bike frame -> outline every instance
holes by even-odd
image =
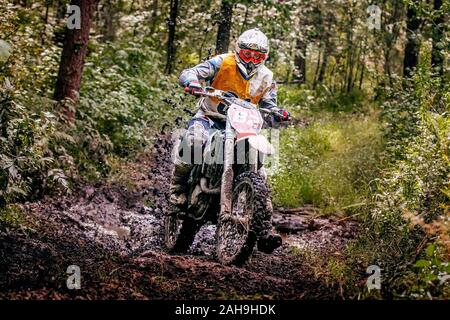
[[[221,201],[220,208],[220,216],[224,216],[231,215],[232,207],[232,192],[234,176],[233,165],[235,153],[234,152],[236,142],[249,139],[249,150],[248,157],[251,172],[258,172],[258,157],[259,153],[258,148],[253,147],[252,138],[260,145],[267,145],[265,153],[273,153],[273,148],[267,140],[259,134],[262,126],[263,120],[259,112],[273,113],[273,111],[266,109],[258,109],[255,105],[240,99],[225,97],[223,91],[209,87],[202,92],[198,93],[198,95],[217,98],[222,101],[228,104],[228,109],[226,115],[226,120],[224,148],[224,166],[222,176],[220,194]],[[253,126],[245,125],[239,126],[240,121],[242,123],[246,121],[248,115],[250,118],[249,123],[253,119]],[[240,116],[244,115],[243,119],[232,119],[232,116]]]

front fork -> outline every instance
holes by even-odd
[[[231,214],[232,202],[232,191],[234,175],[233,169],[234,155],[235,136],[235,132],[231,126],[230,122],[227,119],[225,132],[224,155],[224,167],[222,176],[221,187],[221,206],[220,215],[223,217]],[[249,147],[249,155],[250,171],[257,173],[258,168],[258,151],[250,146]]]
[[[220,213],[221,217],[223,217],[231,214],[232,198],[232,188],[234,176],[233,168],[234,152],[234,145],[235,135],[230,123],[227,118],[225,133],[224,158],[224,167],[222,176],[221,189],[221,209]]]

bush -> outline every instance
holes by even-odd
[[[98,52],[92,53],[86,68],[84,84],[81,90],[81,99],[77,117],[80,126],[90,126],[98,131],[99,136],[104,137],[108,140],[115,154],[122,156],[130,156],[135,154],[149,143],[155,131],[159,131],[165,125],[170,127],[186,118],[187,114],[182,110],[184,106],[184,93],[178,86],[175,78],[161,75],[160,55],[149,49],[145,44],[128,42],[124,44],[106,45],[100,45]]]
[[[22,199],[30,195],[39,196],[58,186],[68,191],[68,184],[66,176],[61,168],[57,153],[54,148],[55,143],[59,138],[58,130],[59,126],[55,116],[49,112],[42,112],[36,113],[32,112],[14,100],[13,91],[10,83],[6,82],[0,93],[0,207],[11,201]]]
[[[449,230],[449,201],[450,163],[449,159],[450,141],[450,120],[447,112],[441,105],[448,106],[450,102],[449,84],[442,79],[432,76],[428,66],[424,62],[411,81],[400,83],[388,93],[383,115],[387,145],[386,153],[387,165],[377,183],[377,191],[373,197],[374,203],[365,220],[365,231],[355,243],[349,251],[353,261],[366,261],[367,265],[376,264],[382,268],[385,281],[385,290],[394,296],[416,298],[449,297],[448,283],[439,283],[437,276],[445,277],[448,273],[448,259],[450,251]],[[424,250],[428,243],[428,248],[437,248]]]
[[[310,125],[304,128],[300,127],[292,127],[282,131],[280,145],[280,168],[271,179],[274,190],[274,203],[280,206],[294,207],[305,204],[312,204],[322,209],[323,212],[347,213],[360,206],[366,204],[366,200],[370,192],[370,181],[375,178],[378,171],[379,156],[382,146],[381,134],[377,119],[377,113],[373,112],[369,115],[339,115],[331,113],[323,112],[316,114],[316,120]]]
[[[300,87],[292,86],[280,86],[278,93],[278,99],[281,106],[285,105],[292,106],[300,106],[304,109],[310,112],[321,112],[325,111],[332,112],[342,112],[347,113],[352,112],[363,113],[370,110],[370,105],[368,97],[361,91],[357,89],[355,89],[349,93],[343,92],[331,92],[327,87],[322,85],[315,90],[306,89],[304,86]]]

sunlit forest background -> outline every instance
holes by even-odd
[[[440,281],[450,274],[449,256],[450,252],[450,159],[449,22],[450,0],[333,0],[263,0],[259,1],[233,0],[78,0],[70,3],[81,5],[83,14],[90,22],[81,24],[85,37],[77,38],[66,26],[68,14],[65,0],[0,0],[0,221],[6,221],[17,214],[15,204],[70,192],[87,182],[108,180],[119,172],[124,163],[134,162],[155,140],[157,134],[184,126],[195,110],[195,98],[186,96],[176,80],[181,71],[215,55],[233,50],[235,39],[246,29],[258,27],[269,36],[271,49],[267,66],[274,72],[278,85],[278,105],[292,112],[293,124],[281,130],[279,170],[269,178],[276,207],[293,208],[309,205],[318,209],[322,215],[335,215],[343,219],[357,219],[362,225],[360,233],[346,248],[341,256],[326,260],[311,256],[311,264],[317,264],[317,274],[338,285],[347,297],[402,298],[450,298],[450,281]],[[368,265],[379,265],[383,271],[383,291],[360,291],[360,280]],[[380,24],[369,17],[377,11],[373,4],[380,9]],[[75,60],[70,52],[82,52],[86,59]]]

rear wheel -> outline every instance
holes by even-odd
[[[236,177],[233,190],[232,199],[232,213],[228,216],[220,216],[217,229],[217,255],[220,262],[227,265],[233,264],[239,266],[245,263],[250,257],[253,251],[261,224],[261,220],[270,215],[270,209],[267,205],[267,200],[269,196],[269,192],[265,181],[261,176],[253,172],[245,172]]]
[[[193,242],[198,229],[198,225],[196,221],[190,217],[186,217],[180,220],[176,214],[173,214],[165,217],[165,245],[168,251],[172,253],[185,253]]]

